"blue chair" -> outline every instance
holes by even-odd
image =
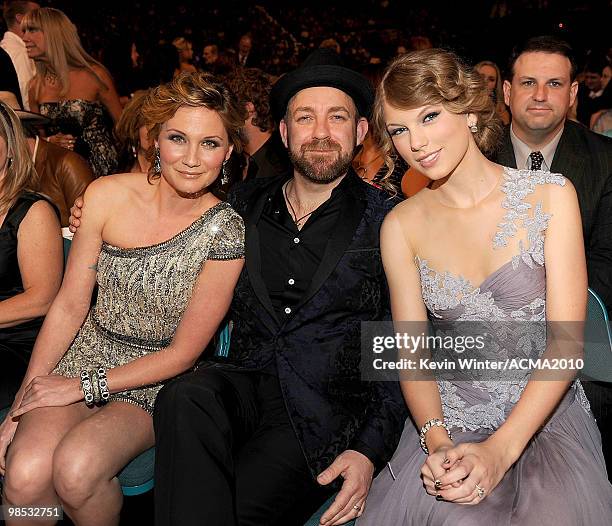
[[[119,473],[118,478],[120,482],[123,494],[126,496],[132,496],[139,495],[148,491],[154,487],[154,472],[155,448],[152,447],[138,456],[133,460]],[[218,334],[215,354],[219,356],[227,356],[229,351],[230,341],[230,328],[229,323],[226,323]]]
[[[593,290],[588,288],[587,314],[585,332],[584,355],[584,367],[580,376],[587,380],[591,380],[603,382],[612,382],[612,333],[606,308],[602,300]]]

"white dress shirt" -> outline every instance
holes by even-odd
[[[36,72],[34,61],[29,58],[24,41],[16,34],[10,31],[5,32],[0,45],[9,55],[15,68],[17,75],[22,99],[25,110],[29,111],[28,86],[29,81],[32,79]]]

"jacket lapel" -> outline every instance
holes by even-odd
[[[564,129],[556,149],[551,168],[551,172],[558,173],[568,177],[576,186],[576,181],[584,176],[584,155],[577,151],[578,146],[572,123],[566,122]]]
[[[268,187],[251,206],[249,206],[245,215],[245,263],[252,289],[260,302],[278,326],[279,324],[278,320],[269,296],[267,288],[263,280],[261,272],[261,264],[260,241],[257,225],[264,207],[272,198],[278,186],[273,184],[272,187]],[[275,331],[277,327],[269,326],[271,330]],[[280,185],[284,181],[280,181]]]
[[[503,141],[497,153],[496,162],[504,166],[512,168],[516,168],[517,166],[514,152],[510,136],[510,126],[505,126],[504,132]]]

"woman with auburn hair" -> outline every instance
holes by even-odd
[[[430,179],[445,182],[433,190],[428,188],[393,208],[381,228],[381,253],[390,290],[393,321],[397,332],[427,334],[429,322],[435,335],[452,337],[453,349],[436,348],[436,339],[409,351],[416,368],[400,375],[402,392],[411,414],[393,458],[374,481],[358,526],[519,524],[525,526],[546,524],[584,526],[607,523],[612,515],[612,487],[607,479],[599,432],[580,382],[574,378],[582,353],[582,332],[586,308],[587,279],[580,213],[574,187],[560,174],[501,167],[484,156],[495,148],[500,134],[500,121],[478,75],[450,52],[434,49],[405,54],[390,64],[376,94],[375,122],[387,153],[394,150]],[[565,367],[555,371],[495,368],[495,364],[531,359],[551,360],[565,357]],[[456,360],[459,355],[479,364],[473,368]],[[433,362],[445,365],[438,373],[427,366]],[[468,336],[474,344],[465,349]]]
[[[504,125],[508,125],[510,122],[510,115],[504,101],[501,73],[497,64],[491,61],[481,61],[474,66],[474,70],[480,74],[483,79],[486,88],[495,106],[496,110]]]
[[[119,159],[119,170],[123,172],[131,172],[135,173],[148,172],[150,165],[147,156],[150,146],[147,129],[142,109],[147,98],[149,90],[138,90],[132,97],[124,108],[120,118],[115,127],[114,133],[118,143]]]
[[[11,404],[27,367],[35,340],[47,312],[60,286],[63,268],[62,241],[60,232],[59,213],[52,203],[41,195],[33,192],[37,185],[38,179],[18,117],[9,107],[0,102],[0,410]]]
[[[36,73],[29,86],[29,96],[31,109],[53,119],[54,123],[50,128],[48,140],[68,149],[73,149],[88,160],[96,177],[113,173],[117,170],[117,154],[112,138],[112,132],[107,111],[114,123],[119,119],[122,108],[110,74],[104,66],[94,59],[83,49],[75,26],[62,11],[51,8],[38,8],[25,15],[22,21],[23,37],[29,57],[35,61]]]
[[[166,381],[192,368],[226,314],[244,259],[244,226],[239,214],[215,196],[232,149],[241,150],[239,130],[245,119],[244,111],[227,88],[207,75],[182,75],[170,83],[151,90],[142,109],[152,144],[150,151],[151,168],[148,173],[119,174],[95,180],[85,191],[80,228],[75,234],[62,287],[50,309],[35,346],[30,363],[10,413],[0,426],[0,474],[5,474],[3,502],[14,506],[61,505],[75,525],[118,524],[123,497],[116,475],[129,461],[154,444],[152,415],[157,394]],[[91,294],[97,281],[98,289],[96,304],[90,309]]]

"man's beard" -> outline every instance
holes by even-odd
[[[311,182],[319,184],[328,184],[343,176],[351,165],[354,151],[343,154],[341,145],[331,139],[315,140],[301,146],[299,154],[297,154],[289,148],[288,152],[289,158],[297,172]],[[312,158],[308,160],[306,152],[316,152],[323,150],[336,150],[339,156],[334,160],[329,160],[329,153],[320,156],[310,154]]]

